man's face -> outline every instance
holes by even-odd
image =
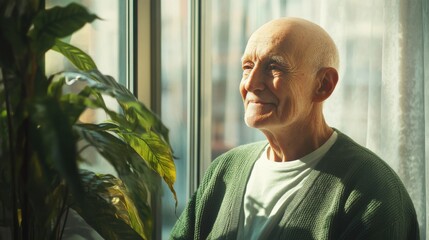
[[[304,124],[308,121],[310,112],[313,105],[313,93],[315,88],[314,71],[308,62],[303,56],[305,56],[305,47],[303,48],[302,37],[290,32],[287,28],[276,26],[268,27],[256,31],[249,40],[242,59],[243,76],[240,85],[240,92],[244,103],[245,113],[245,121],[248,126],[263,130],[274,131],[290,127],[296,127]]]

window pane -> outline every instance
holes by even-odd
[[[161,65],[162,87],[161,98],[162,120],[170,130],[170,139],[172,147],[174,151],[177,175],[177,179],[174,185],[178,199],[178,207],[175,211],[175,203],[166,185],[164,184],[162,203],[162,239],[168,239],[171,230],[178,217],[183,210],[187,202],[189,194],[189,177],[188,130],[187,122],[188,109],[187,105],[188,101],[188,76],[187,69],[189,44],[188,29],[188,0],[162,0],[161,5]]]

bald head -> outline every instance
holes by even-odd
[[[338,54],[335,44],[326,32],[319,26],[306,20],[295,18],[283,18],[269,21],[253,33],[248,42],[242,58],[242,66],[243,72],[240,84],[240,93],[243,100],[245,111],[245,121],[248,126],[260,129],[265,135],[270,143],[271,149],[277,148],[277,152],[273,150],[274,160],[296,159],[305,155],[316,149],[331,135],[333,130],[326,124],[323,114],[323,103],[332,93],[338,81]],[[296,140],[301,138],[301,142]]]
[[[277,45],[283,48],[289,55],[288,57],[293,59],[296,64],[310,64],[310,66],[315,72],[324,67],[330,67],[338,69],[339,65],[339,60],[338,51],[334,42],[325,30],[316,24],[306,20],[298,18],[279,18],[266,23],[254,32],[249,40],[248,45],[261,44],[270,44],[274,46]]]

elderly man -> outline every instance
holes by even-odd
[[[401,181],[391,168],[372,152],[356,143],[338,130],[329,127],[325,121],[322,110],[322,104],[332,93],[337,83],[339,58],[334,42],[322,28],[306,20],[294,18],[281,18],[266,23],[250,37],[242,59],[243,74],[240,87],[245,109],[245,121],[248,126],[259,129],[265,135],[267,140],[238,147],[224,154],[215,160],[206,173],[201,185],[178,220],[171,234],[171,239],[386,239],[419,239],[419,229],[413,204]]]

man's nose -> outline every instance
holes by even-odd
[[[260,67],[257,67],[253,68],[245,80],[245,88],[246,90],[251,92],[259,90],[264,90],[265,86],[265,80],[264,75]]]

